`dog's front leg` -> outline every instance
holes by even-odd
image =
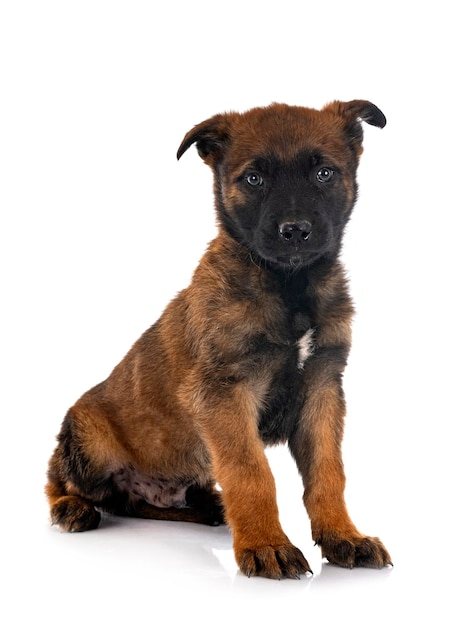
[[[344,499],[345,477],[341,452],[345,406],[344,396],[341,385],[341,369],[338,365],[340,358],[334,360],[326,349],[317,353],[307,372],[308,384],[305,402],[297,431],[290,441],[290,448],[295,458],[304,483],[304,503],[311,521],[313,539],[322,547],[322,553],[331,563],[350,568],[357,566],[380,568],[392,563],[389,554],[379,539],[361,534],[350,519]]]
[[[255,393],[245,384],[238,383],[225,388],[222,393],[212,394],[199,406],[198,421],[211,456],[215,478],[221,487],[226,520],[232,530],[235,556],[241,571],[249,577],[256,575],[271,578],[297,578],[311,569],[300,550],[293,546],[281,528],[277,507],[275,483],[257,429],[258,404]]]

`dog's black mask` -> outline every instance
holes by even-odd
[[[291,270],[310,265],[322,257],[334,257],[338,254],[344,227],[350,216],[348,208],[349,200],[343,187],[342,176],[338,166],[325,159],[321,154],[304,151],[287,163],[275,157],[254,159],[252,164],[235,182],[242,191],[243,200],[227,208],[221,196],[218,203],[220,217],[229,233],[249,249],[254,258],[282,268]]]
[[[285,270],[294,270],[311,265],[323,258],[334,258],[338,255],[345,225],[349,219],[357,195],[356,172],[362,149],[362,120],[382,128],[386,122],[384,114],[372,103],[360,99],[349,102],[333,102],[321,110],[277,104],[240,113],[218,114],[188,132],[178,151],[179,158],[191,144],[196,142],[199,154],[212,169],[215,177],[215,194],[218,219],[229,234],[248,249],[253,261]]]

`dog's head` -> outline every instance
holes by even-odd
[[[324,257],[331,258],[338,254],[345,225],[349,218],[356,198],[356,171],[362,150],[362,121],[382,128],[387,123],[384,114],[372,103],[361,99],[348,102],[334,102],[319,110],[276,103],[264,108],[255,108],[243,113],[229,113],[216,115],[196,126],[185,137],[177,153],[178,159],[195,141],[200,155],[214,172],[216,207],[220,223],[232,237],[247,247],[254,256],[278,268],[293,269],[310,265]]]

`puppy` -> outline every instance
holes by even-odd
[[[353,309],[339,255],[343,232],[357,198],[356,171],[362,150],[362,121],[381,128],[387,123],[382,111],[366,100],[331,103],[320,110],[277,104],[240,113],[217,114],[186,133],[178,152],[179,159],[194,142],[202,159],[212,168],[219,232],[195,270],[191,284],[170,303],[159,320],[145,332],[106,380],[85,393],[66,414],[48,470],[47,494],[52,522],[67,532],[96,529],[102,512],[146,518],[230,525],[238,568],[246,575],[296,578],[311,570],[301,551],[292,544],[280,525],[273,477],[264,452],[265,446],[287,442],[304,482],[304,504],[311,521],[312,536],[330,563],[350,568],[357,566],[381,568],[392,562],[381,540],[360,534],[349,517],[344,500],[345,478],[341,453],[345,404],[341,381],[350,348]]]

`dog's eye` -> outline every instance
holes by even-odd
[[[329,167],[321,167],[318,171],[316,175],[316,179],[321,183],[325,183],[330,181],[334,174],[334,170]]]
[[[263,184],[263,178],[257,173],[252,173],[248,175],[247,174],[246,179],[247,183],[252,186],[255,187],[259,186]]]

